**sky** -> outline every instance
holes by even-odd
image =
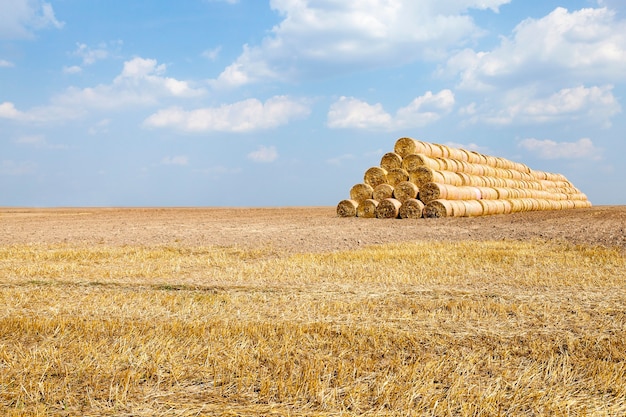
[[[133,206],[332,206],[349,196],[350,187],[363,181],[363,174],[393,148],[397,139],[404,136],[468,149],[521,162],[534,169],[563,174],[596,205],[626,205],[626,119],[623,114],[626,97],[626,3],[622,0],[365,0],[133,0],[0,0],[0,206],[50,207]]]

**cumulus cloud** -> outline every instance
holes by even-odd
[[[517,89],[504,93],[501,101],[496,108],[485,105],[476,109],[470,116],[471,121],[502,125],[517,124],[533,124],[566,121],[581,121],[588,123],[597,124],[604,127],[609,127],[613,116],[621,112],[621,107],[618,101],[612,93],[613,86],[589,87],[580,86],[562,89],[546,97],[537,97],[538,93],[530,89]]]
[[[202,89],[194,88],[187,82],[164,76],[166,68],[165,64],[158,64],[156,60],[137,57],[125,62],[121,74],[116,77],[111,84],[103,84],[93,87],[81,88],[70,87],[63,93],[52,98],[50,105],[32,108],[27,111],[18,110],[12,102],[5,102],[0,104],[0,118],[4,118],[24,122],[35,122],[39,123],[60,122],[81,117],[90,109],[116,111],[133,106],[154,106],[159,104],[161,99],[176,98],[191,98],[201,96],[206,92]]]
[[[392,115],[386,112],[380,103],[372,105],[352,97],[342,97],[331,105],[328,113],[327,122],[328,127],[335,128],[374,129],[394,130],[425,126],[438,120],[443,116],[451,111],[455,103],[454,94],[449,90],[445,89],[436,94],[429,91],[422,96],[416,98],[408,105],[397,110],[396,114]]]
[[[594,145],[591,139],[587,138],[582,138],[575,142],[558,142],[551,140],[540,140],[533,138],[523,139],[519,144],[519,147],[536,154],[539,158],[546,159],[578,159],[582,158],[601,159],[601,150]]]
[[[257,150],[251,152],[247,155],[248,159],[249,159],[255,162],[264,163],[270,163],[275,161],[279,156],[277,151],[274,146],[265,147],[267,146],[259,146]]]
[[[548,84],[579,82],[604,82],[615,80],[623,80],[626,72],[626,21],[617,19],[614,11],[607,8],[587,8],[571,12],[564,8],[560,7],[541,19],[526,19],[515,28],[511,37],[503,37],[499,46],[490,51],[476,51],[466,49],[456,54],[449,59],[441,74],[459,74],[459,88],[482,91],[499,88],[505,85],[543,81]]]
[[[0,68],[7,68],[14,67],[14,64],[11,62],[7,60],[0,59]]]
[[[10,40],[15,39],[28,39],[33,37],[34,31],[49,28],[61,29],[65,24],[57,20],[52,6],[50,3],[37,0],[0,0],[0,27],[0,39]]]
[[[118,50],[122,44],[122,41],[116,41],[114,42],[104,42],[99,44],[95,47],[91,47],[83,43],[77,43],[76,48],[72,53],[72,55],[80,57],[82,61],[82,65],[91,65],[98,61],[106,59],[110,57],[114,51]]]
[[[334,73],[388,66],[394,66],[424,58],[438,57],[443,51],[452,46],[457,46],[482,33],[467,13],[468,9],[490,9],[494,11],[511,0],[366,0],[355,2],[336,0],[320,2],[306,2],[299,0],[272,0],[269,5],[284,18],[259,45],[244,45],[242,54],[220,74],[214,84],[222,86],[238,86],[262,80],[278,80],[321,77]]]
[[[244,132],[274,128],[286,124],[292,119],[305,117],[310,114],[310,107],[303,101],[292,99],[286,96],[274,96],[263,103],[257,99],[249,99],[216,107],[202,108],[188,111],[178,107],[173,107],[161,110],[148,117],[144,122],[144,126],[155,128],[172,128],[183,131],[192,132]]]

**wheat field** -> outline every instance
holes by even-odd
[[[268,248],[52,244],[0,245],[0,414],[8,416],[459,416],[626,416],[626,256],[617,249],[538,241],[391,243],[342,252],[288,254]]]

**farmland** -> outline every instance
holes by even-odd
[[[0,412],[10,416],[126,415],[130,416],[265,415],[319,416],[360,415],[452,415],[475,416],[522,415],[626,415],[626,208],[600,206],[587,209],[464,218],[393,220],[336,218],[334,208],[216,209],[189,208],[77,209],[0,209],[0,400]]]

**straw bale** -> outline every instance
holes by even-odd
[[[394,148],[394,152],[401,156],[403,159],[406,155],[413,154],[425,154],[430,156],[431,152],[431,146],[425,142],[406,137],[398,139],[395,144]]]
[[[440,153],[441,153],[441,157],[446,158],[450,158],[450,149],[448,146],[440,144],[431,144],[438,148]]]
[[[453,217],[453,206],[449,200],[441,199],[431,201],[424,206],[423,212],[423,216],[427,218],[432,218]]]
[[[368,184],[360,183],[353,186],[350,191],[350,199],[357,201],[359,203],[367,199],[371,199],[373,195],[373,191],[374,191],[373,187]]]
[[[483,209],[481,205],[478,200],[463,200],[459,202],[464,205],[465,210],[464,211],[464,217],[475,217],[483,215]]]
[[[387,182],[395,187],[398,183],[410,180],[409,179],[409,173],[405,169],[401,168],[394,168],[389,170],[387,174]]]
[[[424,154],[410,154],[405,156],[403,160],[402,167],[409,172],[415,171],[418,167],[422,166],[426,166],[434,169],[439,170],[443,169],[442,162],[438,159],[432,158]]]
[[[379,167],[371,167],[365,172],[364,177],[364,182],[369,185],[375,188],[377,186],[384,183],[387,183],[387,170],[383,168]]]
[[[379,202],[373,199],[367,199],[359,204],[357,208],[357,217],[364,218],[376,218],[376,209],[379,203]]]
[[[403,160],[401,156],[394,152],[389,152],[382,156],[380,163],[380,167],[381,167],[388,171],[395,168],[402,168]]]
[[[403,202],[400,208],[399,213],[400,218],[407,219],[417,219],[423,217],[424,203],[418,199],[412,198],[413,199],[408,199]]]
[[[388,198],[379,202],[379,203],[376,209],[376,217],[383,219],[393,219],[399,217],[399,210],[402,204],[397,200],[392,198]]]
[[[337,208],[337,215],[340,217],[356,217],[357,213],[358,202],[354,200],[346,199],[348,200],[343,200],[338,203]]]
[[[419,192],[419,188],[413,183],[409,181],[405,181],[398,184],[394,187],[394,191],[393,195],[395,199],[396,199],[402,203],[409,199],[413,199],[417,198]]]
[[[426,146],[430,148],[430,151],[429,155],[433,157],[444,157],[444,152],[442,148],[441,149],[441,145],[433,143],[425,142]]]
[[[452,147],[448,147],[449,158],[454,159],[458,161],[467,162],[469,161],[469,157],[466,151],[462,149]]]
[[[380,184],[374,188],[373,196],[372,198],[380,202],[381,201],[388,198],[392,198],[393,196],[394,191],[394,187],[389,184]]]
[[[475,187],[480,191],[481,195],[481,199],[494,200],[498,199],[498,193],[496,189],[497,188],[487,187]]]

